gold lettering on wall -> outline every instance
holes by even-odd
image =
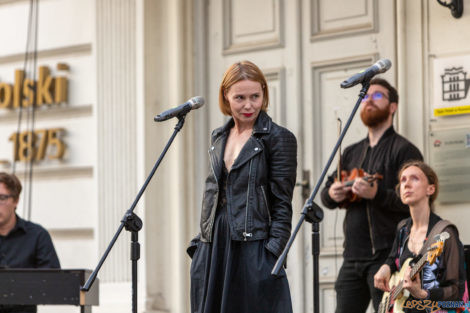
[[[37,104],[38,106],[42,106],[42,104],[51,104],[53,103],[52,92],[51,88],[53,79],[50,75],[50,72],[48,68],[42,65],[39,69],[39,77],[37,87]]]
[[[12,133],[8,140],[13,142],[13,159],[16,161],[22,161],[27,162],[32,160],[41,161],[45,159],[47,154],[49,160],[58,159],[62,159],[65,153],[66,146],[62,139],[64,128],[54,128],[52,129],[44,129],[32,131],[24,131],[20,133]]]
[[[25,72],[20,69],[14,71],[14,81],[13,85],[6,82],[0,82],[0,109],[14,110],[21,108],[30,108],[34,105],[38,107],[49,106],[55,104],[67,103],[68,99],[68,79],[64,76],[52,76],[49,66],[39,66],[37,80],[26,78]],[[50,129],[30,130],[12,133],[8,139],[13,145],[13,160],[25,162],[32,161],[36,162],[46,160],[63,159],[66,149],[66,145],[62,138],[65,131],[63,128],[52,128]],[[70,70],[69,66],[64,63],[57,63],[57,71],[66,71]]]
[[[6,83],[0,83],[0,108],[7,108],[10,103],[11,103],[12,99],[12,86]]]
[[[67,102],[68,88],[68,83],[67,78],[63,77],[56,77],[55,80],[54,97],[55,103],[65,103]]]
[[[22,85],[21,87],[23,81],[24,75],[24,71],[20,70],[16,70],[15,73],[14,93],[14,99],[13,106],[15,109],[20,107],[20,99],[21,91],[23,90]]]
[[[20,107],[20,102],[22,107],[30,107],[35,103],[38,108],[45,104],[50,105],[55,104],[66,103],[68,100],[68,81],[67,77],[61,76],[53,77],[48,66],[40,66],[37,81],[30,79],[25,79],[25,74],[23,70],[15,70],[13,86],[7,83],[0,82],[0,109],[16,109]],[[60,69],[69,68],[65,64],[59,63],[57,67]],[[37,99],[33,99],[35,95]],[[35,88],[37,92],[35,93]]]
[[[25,79],[24,82],[23,92],[24,96],[22,103],[22,106],[26,108],[31,106],[33,104],[34,98],[34,81],[30,79]]]

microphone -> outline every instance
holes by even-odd
[[[174,108],[167,110],[160,114],[154,117],[154,122],[159,122],[167,120],[171,118],[187,114],[190,110],[197,109],[204,105],[204,98],[200,96],[195,96],[184,103]]]
[[[377,74],[386,72],[391,66],[391,61],[387,59],[381,59],[374,64],[370,67],[354,75],[349,78],[341,83],[341,88],[349,88],[359,83],[362,83],[369,80]]]

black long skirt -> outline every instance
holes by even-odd
[[[199,242],[193,257],[191,267],[191,313],[292,313],[292,308],[289,287],[284,269],[282,269],[279,277],[272,276],[271,271],[276,261],[276,257],[265,248],[266,240],[243,242],[231,240],[229,227],[226,214],[226,207],[218,208],[214,226],[214,234],[212,243]]]

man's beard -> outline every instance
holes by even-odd
[[[375,110],[369,111],[366,106],[360,113],[361,118],[364,124],[369,127],[374,127],[382,123],[388,119],[389,113],[390,103],[383,109],[381,109],[376,106],[372,104],[375,108]]]

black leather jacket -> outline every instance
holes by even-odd
[[[296,177],[297,155],[297,145],[295,136],[288,130],[274,123],[265,112],[261,111],[253,128],[252,134],[246,143],[232,166],[227,178],[227,214],[232,240],[241,241],[251,241],[269,238],[267,243],[266,248],[277,256],[281,253],[290,235],[291,228],[292,208],[291,204]],[[223,157],[228,134],[234,123],[232,118],[222,127],[214,130],[211,137],[211,145],[209,149],[210,171],[205,183],[200,224],[201,229],[200,240],[204,242],[211,242],[214,221],[218,202],[219,188],[219,183],[224,164]],[[192,255],[190,246],[188,253]]]

